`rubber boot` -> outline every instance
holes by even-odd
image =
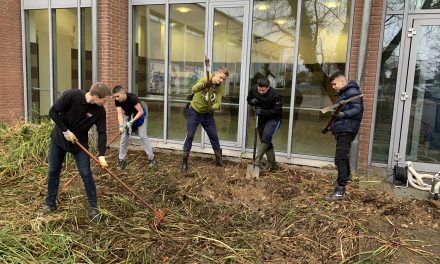
[[[269,163],[267,169],[271,171],[278,169],[278,166],[276,162],[275,156],[275,152],[273,147],[266,152],[266,156]]]
[[[185,174],[188,172],[188,162],[187,164],[188,160],[189,152],[183,152],[183,158],[181,168],[181,172]]]
[[[220,167],[223,167],[224,163],[223,165],[222,154],[222,149],[217,149],[219,150],[214,150],[216,162],[216,165]]]
[[[254,165],[260,167],[262,158],[269,149],[270,145],[265,143],[261,143],[258,150],[258,153],[257,153]]]

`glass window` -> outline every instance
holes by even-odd
[[[48,20],[48,10],[28,10],[26,13],[26,50],[27,68],[28,102],[28,115],[31,120],[38,123],[40,116],[47,116],[51,105],[50,94],[49,43]]]
[[[197,82],[199,78],[205,75],[204,68],[205,34],[205,8],[204,4],[178,4],[174,5],[170,5],[170,14],[169,61],[170,61],[169,70],[168,118],[167,119],[168,139],[183,141],[186,134],[187,116],[185,108],[191,101],[187,98],[192,92],[192,86]],[[195,133],[194,142],[200,142],[201,138],[201,133]]]
[[[406,0],[386,0],[387,11],[400,11],[404,9],[405,1]]]
[[[427,24],[417,27],[418,41],[413,41],[412,44],[417,51],[415,56],[410,59],[408,71],[414,73],[414,78],[412,84],[407,84],[408,89],[412,88],[412,96],[406,150],[406,160],[433,163],[439,163],[440,159],[440,65],[440,24],[430,25],[428,21]]]
[[[378,86],[378,94],[376,104],[376,115],[372,154],[372,161],[386,163],[388,160],[388,156],[390,144],[394,102],[396,87],[398,67],[400,46],[402,30],[403,16],[401,15],[392,15],[385,18],[382,54],[380,74]]]
[[[65,91],[73,88],[75,89],[79,88],[78,79],[78,36],[77,27],[78,29],[77,9],[73,8],[68,9],[57,9],[53,10],[53,25],[54,29],[53,33],[54,61],[54,80],[55,100]]]
[[[93,55],[92,28],[92,15],[91,8],[82,8],[81,11],[81,71],[81,89],[88,91],[93,83],[93,68],[92,59]]]
[[[296,96],[302,95],[302,102],[295,106],[296,121],[293,128],[292,153],[321,156],[334,156],[335,145],[333,137],[328,134],[322,135],[321,130],[328,122],[331,117],[330,113],[323,115],[319,109],[331,104],[335,101],[334,90],[330,87],[329,76],[336,71],[345,72],[347,60],[348,37],[350,22],[350,0],[342,0],[337,2],[331,1],[303,1],[301,14],[298,64],[296,86]]]
[[[222,100],[221,109],[214,116],[216,123],[217,130],[220,140],[236,142],[237,138],[238,125],[239,105],[242,57],[243,29],[244,7],[216,7],[214,10],[214,21],[212,55],[212,66],[213,71],[222,66],[226,67],[229,72],[229,76],[225,81],[225,91]]]
[[[134,10],[135,22],[133,29],[134,34],[133,61],[133,70],[134,74],[133,81],[133,92],[139,96],[139,97],[148,108],[148,118],[147,133],[152,137],[159,138],[163,138],[164,91],[165,79],[165,5],[150,5],[146,6],[135,6]]]
[[[250,70],[250,87],[255,87],[258,79],[263,78],[268,78],[273,88],[283,96],[283,118],[281,126],[279,130],[273,139],[273,143],[277,151],[287,151],[288,130],[292,81],[292,71],[294,60],[295,34],[295,29],[297,9],[297,1],[289,0],[279,0],[277,1],[262,1],[254,2],[254,7],[252,39]],[[248,114],[247,131],[253,131],[255,124],[255,118],[253,109],[249,108]],[[252,136],[247,136],[246,146],[249,147],[253,146],[253,133],[247,133]],[[295,99],[299,106],[301,99],[299,94]]]
[[[410,7],[413,9],[440,9],[440,0],[409,0],[410,2]]]

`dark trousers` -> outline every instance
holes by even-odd
[[[338,174],[337,182],[338,186],[345,187],[349,179],[351,171],[350,170],[350,166],[349,161],[351,145],[352,141],[356,138],[356,134],[354,133],[341,132],[343,133],[338,133],[334,134],[336,141],[335,166],[337,166]]]
[[[195,133],[196,133],[198,125],[201,124],[203,128],[206,132],[210,140],[213,150],[220,150],[220,145],[217,133],[214,117],[212,112],[204,113],[199,113],[189,106],[188,115],[187,132],[184,144],[183,151],[186,152],[190,152]]]
[[[264,143],[270,145],[269,149],[273,148],[272,142],[272,138],[275,133],[276,133],[280,126],[280,120],[276,119],[269,120],[265,120],[259,119],[258,126],[258,131],[261,144],[262,143]]]
[[[56,202],[56,198],[59,186],[60,174],[63,163],[66,153],[66,151],[61,148],[52,141],[49,148],[49,162],[48,183],[48,187],[47,196],[45,201],[46,205],[55,206]],[[90,167],[90,158],[83,150],[73,153],[77,166],[79,172],[83,182],[87,196],[88,201],[91,208],[97,208],[97,201],[96,186],[93,178]]]

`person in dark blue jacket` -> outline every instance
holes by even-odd
[[[338,172],[337,184],[333,193],[327,197],[327,201],[334,201],[342,199],[345,197],[345,187],[350,180],[350,172],[349,157],[351,145],[359,130],[364,110],[362,97],[361,97],[348,103],[341,108],[339,112],[332,113],[335,119],[331,125],[330,129],[336,140],[335,164],[337,168]],[[337,99],[336,103],[361,94],[360,88],[356,82],[352,81],[347,81],[345,74],[340,72],[337,72],[331,75],[330,80],[332,87],[336,92]]]

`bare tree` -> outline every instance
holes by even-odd
[[[402,33],[402,29],[400,29],[400,30],[389,43],[386,47],[383,48],[382,53],[382,66],[390,57],[393,53],[396,48],[399,47],[401,40]],[[421,9],[436,9],[440,8],[440,1],[436,0],[425,0],[421,7]]]

